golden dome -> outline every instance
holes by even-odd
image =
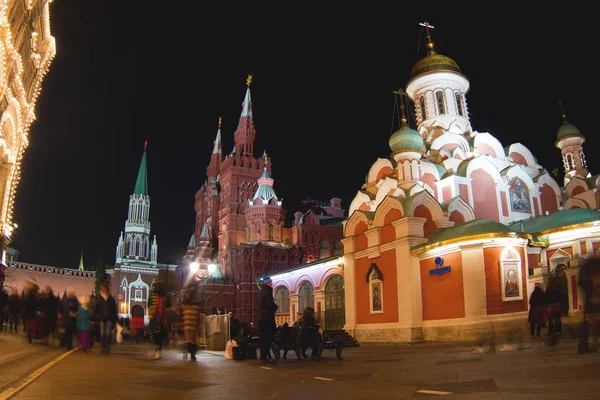
[[[429,72],[438,71],[448,71],[461,73],[460,69],[455,61],[448,57],[434,52],[431,52],[430,54],[417,61],[413,67],[411,72],[410,79],[412,79],[418,76]]]

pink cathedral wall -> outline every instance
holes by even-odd
[[[438,276],[433,276],[429,275],[429,270],[437,267],[434,263],[435,257],[426,259],[420,261],[421,277],[421,288],[423,320],[432,320],[458,318],[464,318],[465,314],[464,292],[463,287],[462,256],[460,252],[443,255],[444,265],[451,265],[451,272]]]
[[[499,214],[495,182],[489,173],[482,169],[476,169],[470,176],[472,179],[472,190],[474,198],[473,203],[476,217],[495,221],[499,221]]]
[[[528,299],[525,282],[527,281],[527,276],[525,256],[523,248],[516,248],[519,254],[521,261],[521,285],[520,289],[523,294],[523,299],[515,301],[502,301],[502,290],[505,290],[502,286],[500,259],[501,252],[504,250],[504,247],[492,247],[484,249],[485,277],[486,283],[487,311],[488,315],[519,312],[528,310]]]
[[[356,259],[355,266],[356,288],[356,311],[357,323],[362,324],[375,323],[398,322],[398,297],[396,267],[396,250],[394,248],[381,253],[379,257],[372,258],[364,257]],[[370,303],[369,284],[364,280],[371,263],[376,263],[383,276],[382,283],[383,313],[375,314],[371,314],[370,309]]]
[[[553,189],[549,185],[545,184],[540,188],[540,194],[542,206],[542,211],[543,215],[547,211],[551,213],[557,211],[558,207],[556,195]]]

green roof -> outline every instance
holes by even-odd
[[[141,162],[133,194],[137,194],[148,195],[147,167],[146,166],[146,148],[144,151]]]
[[[580,135],[580,132],[578,128],[564,120],[557,133],[557,138],[559,139],[565,136],[570,135]]]
[[[224,279],[224,277],[220,268],[217,264],[216,267],[215,271],[211,276],[212,279]]]
[[[520,232],[524,232],[532,234],[558,228],[590,222],[600,221],[600,211],[592,209],[567,209],[565,210],[560,210],[550,214],[512,223],[509,226]]]
[[[516,233],[517,231],[510,227],[499,222],[480,218],[474,220],[447,228],[438,228],[429,236],[427,242],[413,247],[415,249],[431,245],[437,243],[469,236],[497,233]]]

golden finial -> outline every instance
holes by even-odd
[[[566,121],[567,118],[561,101],[560,100],[558,101],[561,111],[561,115],[564,121]]]
[[[262,157],[265,163],[268,161],[268,156],[266,150],[266,148],[263,153],[263,156]]]
[[[222,117],[218,117],[218,129],[220,129],[222,125]]]
[[[429,55],[435,54],[434,44],[429,29],[434,29],[434,26],[431,25],[426,21],[422,23],[419,23],[419,25],[425,27],[426,32],[427,46]]]
[[[249,87],[252,81],[252,76],[253,75],[249,74],[246,81],[247,86]]]
[[[401,127],[408,126],[407,121],[405,114],[404,107],[404,97],[406,94],[402,89],[398,89],[398,90],[392,92],[395,94],[399,95],[400,99],[401,119]]]

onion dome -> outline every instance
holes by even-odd
[[[559,139],[566,136],[571,135],[579,135],[581,134],[578,128],[572,124],[567,122],[566,118],[558,130],[557,134],[557,138]]]
[[[428,55],[421,59],[417,61],[413,67],[411,72],[410,79],[412,79],[420,75],[432,72],[448,71],[462,73],[456,62],[450,58],[446,56],[434,52]]]
[[[462,73],[456,62],[449,57],[436,53],[433,41],[428,28],[434,28],[426,22],[422,25],[426,27],[427,47],[428,55],[417,61],[412,69],[410,77],[411,80],[420,75],[432,72],[437,72],[444,71]]]
[[[400,129],[394,132],[389,139],[389,145],[391,150],[395,153],[403,151],[412,151],[421,152],[421,149],[424,143],[423,138],[420,133],[415,130],[410,128],[407,123],[405,118],[402,118],[402,123]]]

